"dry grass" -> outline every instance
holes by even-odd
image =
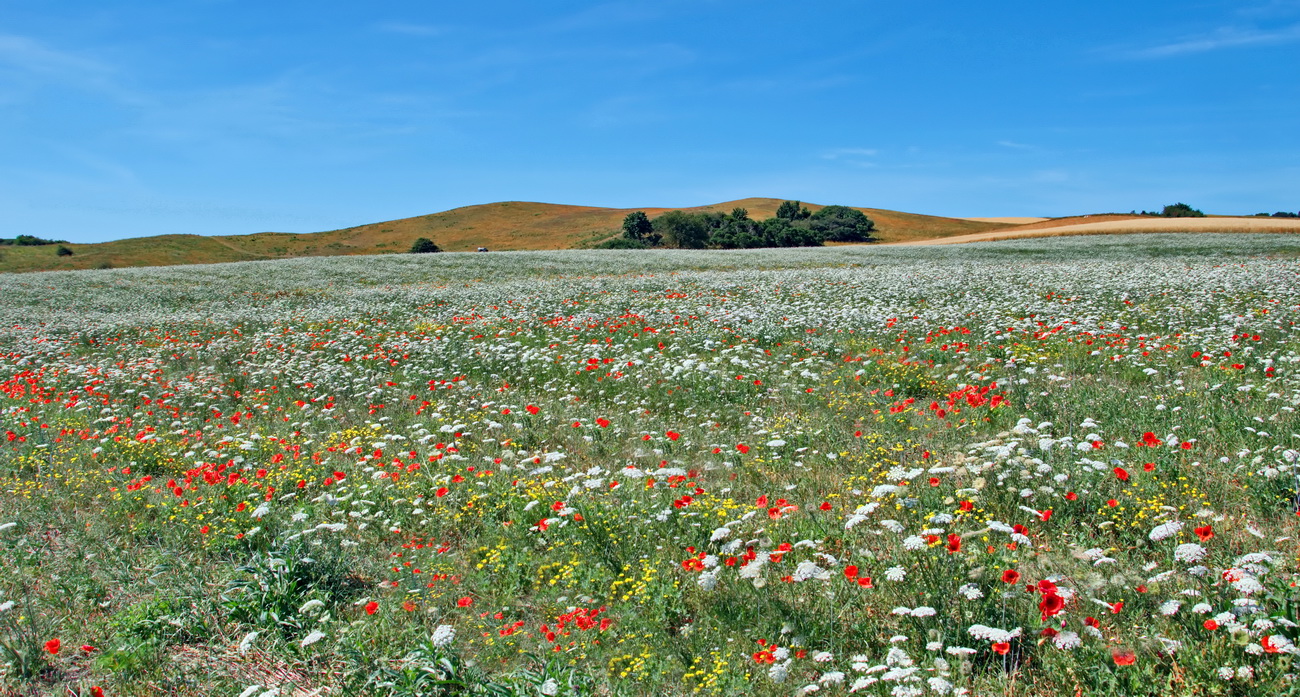
[[[1029,225],[1008,229],[937,239],[912,241],[907,243],[920,245],[953,244],[1037,237],[1048,237],[1072,235],[1181,232],[1262,233],[1300,233],[1300,220],[1264,218],[1242,218],[1220,217],[1194,218],[1144,218],[1132,216],[1095,216],[1113,219],[1096,222],[1081,222],[1049,226]],[[1086,218],[1073,218],[1067,220],[1086,221]]]
[[[1013,225],[1022,225],[1043,222],[1051,220],[1050,218],[1036,217],[971,217],[969,218],[964,218],[965,220]]]
[[[406,253],[417,238],[428,237],[448,251],[473,251],[481,245],[493,250],[547,250],[591,247],[618,234],[623,218],[633,210],[525,202],[502,202],[458,208],[444,212],[317,233],[261,233],[249,235],[204,237],[187,234],[128,239],[96,244],[70,244],[73,256],[58,257],[54,246],[0,248],[0,272],[84,269],[226,262],[297,257]],[[859,208],[875,221],[882,241],[900,242],[974,233],[1002,227],[994,224],[868,208]],[[744,207],[754,219],[773,217],[782,199],[750,198],[685,209],[690,212],[729,211],[737,207]],[[652,218],[671,208],[641,208]],[[824,206],[807,204],[814,211]]]

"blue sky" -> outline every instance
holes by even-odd
[[[0,236],[29,233],[83,242],[168,233],[226,234],[325,230],[505,199],[622,207],[699,205],[755,195],[955,216],[1061,215],[1154,208],[1181,200],[1212,213],[1240,214],[1300,208],[1300,0],[1099,2],[879,2],[827,0],[802,4],[746,1],[547,2],[270,2],[21,2],[0,0]]]

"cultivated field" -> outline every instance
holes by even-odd
[[[1297,469],[1300,452],[1300,236],[1165,234],[1024,240],[951,247],[853,247],[725,252],[551,252],[320,258],[224,265],[0,276],[0,693],[63,695],[839,695],[1273,695],[1297,693]]]

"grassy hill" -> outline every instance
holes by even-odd
[[[0,272],[56,270],[211,263],[296,257],[404,253],[419,236],[432,239],[446,251],[472,251],[481,245],[493,250],[543,250],[590,247],[619,234],[622,219],[633,210],[512,201],[463,207],[439,213],[316,233],[264,233],[224,236],[172,235],[127,239],[95,244],[68,244],[74,255],[57,257],[56,246],[22,247],[0,247]],[[876,223],[882,242],[905,242],[1004,229],[1006,225],[859,207]],[[728,212],[736,207],[745,207],[752,217],[760,219],[773,216],[782,199],[750,198],[682,210]],[[672,208],[641,208],[652,218]],[[823,206],[806,204],[813,211]]]

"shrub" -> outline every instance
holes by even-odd
[[[58,245],[56,252],[57,256],[64,257],[73,255],[74,253],[71,249],[62,245]]]
[[[1165,206],[1159,216],[1168,218],[1189,217],[1206,217],[1202,211],[1193,208],[1187,204],[1181,202]]]
[[[428,238],[421,237],[414,241],[409,253],[437,253],[442,251],[438,245]]]
[[[649,245],[642,241],[626,238],[628,237],[619,237],[604,241],[594,247],[597,249],[648,249]]]

